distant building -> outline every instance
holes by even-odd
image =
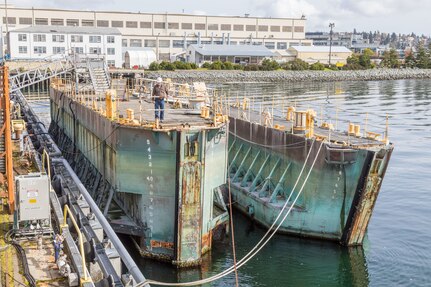
[[[353,52],[358,53],[363,53],[365,49],[369,49],[373,51],[375,54],[375,56],[382,56],[384,52],[385,51],[390,49],[389,45],[371,44],[353,44],[351,48]]]
[[[313,42],[313,46],[329,46],[330,44],[330,33],[328,32],[306,32],[305,36],[307,40],[311,40]],[[352,35],[351,33],[343,32],[334,32],[332,38],[332,45],[335,46],[339,46],[350,47],[352,44]]]
[[[329,64],[329,54],[330,46],[293,46],[288,49],[289,52],[297,58],[311,64],[318,62],[325,64]],[[347,58],[352,55],[352,51],[345,47],[334,46],[331,50],[331,64],[341,64],[343,65],[347,63]]]
[[[79,27],[57,26],[34,26],[13,30],[9,32],[9,48],[11,59],[42,59],[53,56],[60,55],[68,55],[72,53],[81,54],[91,54],[104,55],[109,66],[122,67],[122,52],[121,44],[122,36],[118,29],[112,28]]]
[[[130,12],[100,11],[67,10],[62,9],[18,8],[9,5],[7,11],[7,20],[4,6],[0,8],[0,16],[4,24],[8,23],[9,31],[30,27],[42,27],[59,26],[101,28],[117,28],[122,35],[121,45],[124,50],[130,50],[136,48],[152,48],[156,54],[158,60],[171,60],[177,57],[183,57],[188,46],[196,43],[221,45],[226,44],[234,45],[247,44],[263,45],[272,51],[285,50],[292,45],[311,45],[311,40],[306,40],[305,35],[306,18],[273,18],[253,17],[249,15],[241,16],[212,16],[185,14]]]
[[[223,62],[228,61],[235,63],[240,63],[257,64],[261,62],[264,58],[271,58],[275,55],[269,49],[262,45],[199,45],[190,45],[187,50],[186,57],[188,62],[195,63],[199,65],[205,62],[212,62],[218,60]]]

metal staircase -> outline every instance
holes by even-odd
[[[106,90],[110,88],[110,84],[111,80],[109,74],[106,63],[103,58],[87,58],[87,66],[88,70],[94,90],[96,94],[103,94]]]

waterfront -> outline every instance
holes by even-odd
[[[431,223],[428,218],[429,210],[431,180],[429,176],[431,165],[431,153],[428,146],[431,129],[431,82],[426,80],[398,80],[400,81],[275,84],[234,84],[224,85],[223,89],[230,92],[231,96],[241,98],[244,93],[249,96],[264,95],[269,107],[280,98],[285,99],[281,103],[285,108],[288,104],[286,98],[292,103],[304,102],[303,108],[315,107],[319,117],[330,117],[334,120],[337,108],[339,118],[358,122],[363,124],[368,111],[368,130],[380,132],[384,129],[387,112],[390,117],[389,138],[396,145],[369,228],[368,236],[363,248],[345,248],[332,243],[277,236],[247,265],[239,270],[240,286],[423,286],[431,285],[431,251],[427,244],[431,239]],[[200,279],[216,274],[229,267],[232,263],[230,240],[226,238],[224,242],[214,244],[214,249],[206,258],[201,268],[178,271],[170,265],[152,262],[144,259],[139,260],[145,275],[149,278],[164,281],[186,281]],[[243,216],[236,214],[234,218],[238,258],[242,257],[263,235],[265,231],[249,223]],[[210,286],[234,286],[234,277],[231,275]],[[338,129],[347,129],[347,123],[338,120]],[[255,97],[254,105],[259,106],[259,97]],[[132,253],[138,253],[132,248]]]
[[[431,179],[429,175],[431,168],[431,152],[428,147],[431,129],[431,82],[427,80],[398,80],[398,81],[277,84],[224,84],[223,89],[230,91],[231,96],[241,98],[242,94],[253,95],[264,94],[267,102],[271,102],[273,98],[290,97],[291,102],[306,100],[304,107],[313,107],[317,110],[319,119],[321,109],[324,118],[329,117],[335,118],[335,111],[337,106],[339,118],[360,122],[363,129],[367,111],[368,113],[368,130],[381,132],[385,129],[386,112],[389,116],[389,136],[391,141],[395,143],[395,149],[369,226],[368,235],[362,248],[345,248],[332,243],[277,236],[247,265],[239,270],[240,286],[429,286],[431,282],[431,249],[427,246],[431,239],[431,223],[428,218],[429,210],[428,203],[431,199]],[[226,239],[224,243],[216,243],[214,249],[201,269],[178,271],[166,265],[141,261],[145,275],[153,279],[186,281],[204,278],[217,273],[229,267],[232,262],[230,240]],[[237,214],[234,219],[238,258],[240,258],[258,242],[265,231],[257,227],[252,227],[242,215]],[[210,286],[234,286],[234,276],[230,275]],[[347,129],[347,123],[338,120],[338,129]]]

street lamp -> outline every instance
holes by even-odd
[[[331,60],[332,44],[333,29],[335,26],[335,24],[334,23],[330,23],[329,25],[330,29],[330,40],[329,55],[329,67],[331,64]]]

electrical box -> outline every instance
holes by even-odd
[[[34,173],[32,174],[16,176],[16,188],[17,196],[16,200],[17,204],[18,222],[50,219],[50,204],[49,200],[50,184],[47,174]]]

